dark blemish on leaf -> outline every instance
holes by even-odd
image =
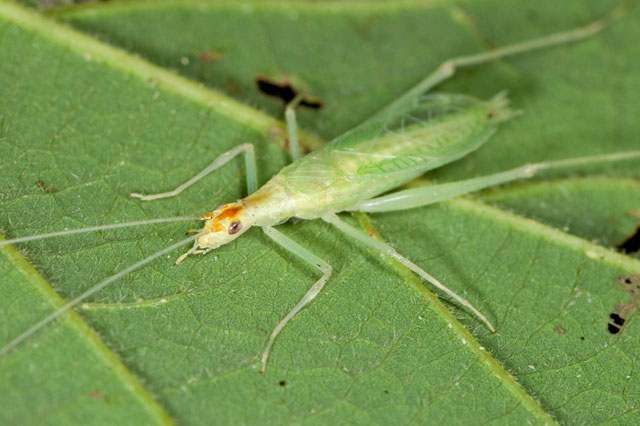
[[[583,336],[579,338],[583,341],[585,340],[585,337]]]
[[[288,384],[286,382],[285,380],[281,380],[279,383],[279,386],[284,387]]]
[[[375,21],[375,17],[373,15],[369,15],[362,21],[358,27],[358,31],[359,33],[363,38],[367,38]]]
[[[624,275],[617,278],[617,281],[622,291],[627,293],[632,297],[628,302],[617,304],[615,311],[610,314],[607,329],[610,334],[617,334],[622,331],[627,318],[635,311],[640,304],[640,275]]]
[[[300,92],[289,80],[277,81],[268,77],[263,75],[258,75],[255,80],[259,91],[267,95],[281,99],[286,104],[293,100]],[[299,105],[302,106],[314,109],[319,109],[323,107],[323,103],[319,98],[308,95],[304,95]]]
[[[640,226],[637,226],[632,234],[626,238],[623,242],[620,243],[615,246],[617,250],[623,253],[627,254],[636,253],[640,251]]]
[[[219,62],[223,60],[223,55],[215,48],[199,51],[197,53],[197,57],[203,65],[208,65],[214,62]]]
[[[389,391],[388,390],[384,390],[383,393],[385,394],[389,394]]]
[[[227,82],[226,83],[230,93],[237,93],[238,91],[238,86],[231,80],[227,80]]]
[[[555,327],[554,328],[554,332],[557,334],[561,335],[565,334],[566,330],[562,327],[561,326],[557,326]]]
[[[49,193],[49,194],[57,192],[51,187],[53,186],[50,185],[48,186],[43,183],[43,181],[39,180],[36,182],[36,186],[37,186],[45,193]]]
[[[539,22],[539,17],[536,11],[531,9],[528,9],[525,13],[526,19],[533,23],[535,23]]]

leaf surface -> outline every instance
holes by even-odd
[[[325,291],[287,327],[278,340],[265,376],[257,374],[257,358],[272,328],[310,286],[317,273],[255,231],[205,257],[192,257],[179,268],[172,264],[178,252],[116,282],[71,315],[52,325],[0,360],[0,400],[15,409],[3,412],[3,422],[62,423],[162,423],[173,419],[183,424],[237,423],[513,423],[637,421],[638,380],[634,375],[639,346],[636,314],[630,315],[620,334],[607,333],[608,315],[633,298],[617,283],[618,277],[639,272],[639,262],[552,228],[476,201],[460,200],[429,208],[353,219],[381,237],[472,302],[496,323],[499,332],[492,336],[461,308],[436,299],[412,275],[319,222],[289,222],[281,230],[332,264],[335,272]],[[180,58],[194,59],[207,45],[224,53],[220,63],[179,70],[218,89],[236,86],[239,103],[7,3],[0,3],[0,97],[0,226],[8,237],[78,226],[202,212],[244,194],[242,161],[234,162],[177,198],[145,204],[127,199],[128,192],[168,190],[205,166],[217,154],[249,139],[257,145],[262,183],[286,162],[281,124],[247,105],[259,105],[277,118],[282,107],[254,91],[255,75],[286,76],[325,103],[321,111],[301,111],[301,124],[324,138],[335,136],[383,106],[449,56],[545,34],[587,22],[611,7],[600,2],[572,3],[561,11],[550,1],[531,11],[505,8],[502,1],[437,6],[411,2],[403,5],[254,3],[250,6],[219,2],[126,2],[68,13],[74,24],[132,49],[163,67],[180,68]],[[445,181],[504,169],[528,162],[637,148],[637,58],[628,42],[639,31],[637,10],[595,40],[529,55],[462,73],[442,88],[487,97],[507,87],[524,116],[507,123],[482,151],[427,177]],[[67,300],[103,278],[182,237],[188,223],[91,234],[19,246],[30,265],[11,249],[2,251],[2,342],[16,335],[61,303],[48,284]],[[607,174],[617,188],[638,178],[637,162],[556,174]],[[613,239],[599,222],[575,234],[607,242]],[[532,202],[519,212],[534,218],[541,210]],[[634,207],[630,201],[612,214],[619,219]],[[587,205],[597,210],[608,190]]]

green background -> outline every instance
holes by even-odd
[[[640,380],[635,376],[640,334],[635,312],[616,336],[606,332],[609,314],[635,297],[618,284],[618,277],[640,272],[639,261],[610,249],[635,231],[640,200],[638,161],[559,171],[469,198],[404,212],[355,217],[350,220],[381,237],[478,307],[499,329],[493,336],[462,308],[435,297],[409,273],[321,223],[292,221],[280,229],[332,264],[334,273],[324,292],[287,327],[277,340],[265,375],[257,374],[258,358],[269,332],[315,280],[317,273],[253,229],[232,244],[174,266],[179,250],[116,282],[0,359],[0,403],[2,424],[283,424],[393,424],[637,423]],[[470,2],[168,2],[127,1],[31,11],[0,1],[0,228],[5,238],[87,225],[203,212],[245,194],[242,160],[235,161],[175,199],[144,204],[127,198],[129,192],[168,190],[205,166],[219,153],[247,140],[257,144],[260,183],[287,163],[282,123],[283,104],[256,91],[256,76],[288,81],[324,102],[322,110],[298,110],[306,146],[312,147],[345,131],[397,97],[445,59],[582,25],[610,10],[617,2],[589,1],[519,3],[487,0]],[[640,61],[633,41],[640,38],[640,10],[636,6],[625,18],[590,41],[523,55],[464,71],[438,89],[486,98],[506,88],[522,115],[510,121],[479,152],[424,177],[443,182],[502,170],[529,162],[636,149]],[[192,224],[183,223],[90,234],[31,243],[3,249],[0,259],[0,343],[10,340],[62,303],[104,278],[180,238]],[[202,61],[202,52],[215,52],[215,61]],[[53,14],[55,21],[42,19],[37,13]],[[88,35],[67,28],[63,21]]]

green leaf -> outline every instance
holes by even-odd
[[[607,333],[608,315],[633,298],[617,283],[618,277],[640,271],[640,262],[553,228],[476,201],[460,200],[432,207],[355,219],[363,228],[379,234],[422,267],[467,298],[496,324],[499,332],[492,336],[462,308],[439,301],[407,271],[354,243],[322,223],[293,221],[280,229],[332,264],[335,271],[324,292],[281,333],[264,376],[257,374],[257,359],[273,326],[300,298],[318,274],[255,230],[208,255],[191,257],[178,268],[173,262],[179,251],[119,280],[0,359],[0,395],[2,423],[108,424],[177,422],[181,424],[296,423],[546,423],[637,422],[639,331],[635,312],[617,335]],[[87,225],[202,212],[244,194],[244,174],[240,158],[175,199],[144,203],[126,198],[131,191],[168,190],[205,166],[219,153],[247,140],[257,144],[261,183],[287,162],[281,123],[246,105],[258,105],[279,118],[283,106],[255,91],[254,80],[259,73],[275,78],[285,76],[326,104],[321,111],[300,110],[301,124],[328,140],[391,101],[446,58],[585,24],[610,8],[615,2],[540,3],[534,10],[488,1],[435,6],[420,2],[337,4],[186,2],[124,2],[66,12],[65,20],[140,53],[163,67],[175,68],[220,90],[231,79],[240,103],[11,4],[0,3],[0,114],[0,227],[7,238]],[[487,97],[508,87],[515,106],[527,113],[506,124],[484,149],[428,177],[445,181],[500,170],[528,162],[637,148],[638,58],[630,41],[638,38],[639,8],[592,41],[521,56],[461,73],[442,88]],[[0,342],[9,341],[63,302],[106,277],[181,238],[189,223],[96,233],[31,243],[1,251]],[[615,188],[638,185],[638,162],[559,172],[552,176],[607,174]],[[181,67],[180,58],[193,59],[202,48],[217,48],[224,57],[218,64]],[[577,235],[609,242],[611,232],[599,222],[579,228]],[[601,190],[581,211],[598,210],[609,192]],[[528,194],[508,197],[509,207],[535,202]],[[620,219],[634,206],[630,200],[611,214]],[[533,217],[546,210],[526,207],[520,212]],[[556,226],[560,212],[542,220]]]

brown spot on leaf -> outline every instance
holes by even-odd
[[[36,186],[38,186],[43,192],[48,193],[54,193],[56,192],[52,187],[51,185],[45,185],[45,183],[43,181],[39,180],[36,182]]]
[[[238,87],[233,81],[229,79],[226,83],[227,83],[227,86],[230,93],[237,93],[238,91]]]
[[[208,65],[214,62],[219,62],[223,60],[223,56],[216,48],[210,48],[212,49],[202,50],[197,52],[197,57],[204,65]]]
[[[364,18],[362,22],[358,25],[358,31],[363,38],[365,38],[369,37],[371,30],[376,18],[372,15],[369,15]]]

